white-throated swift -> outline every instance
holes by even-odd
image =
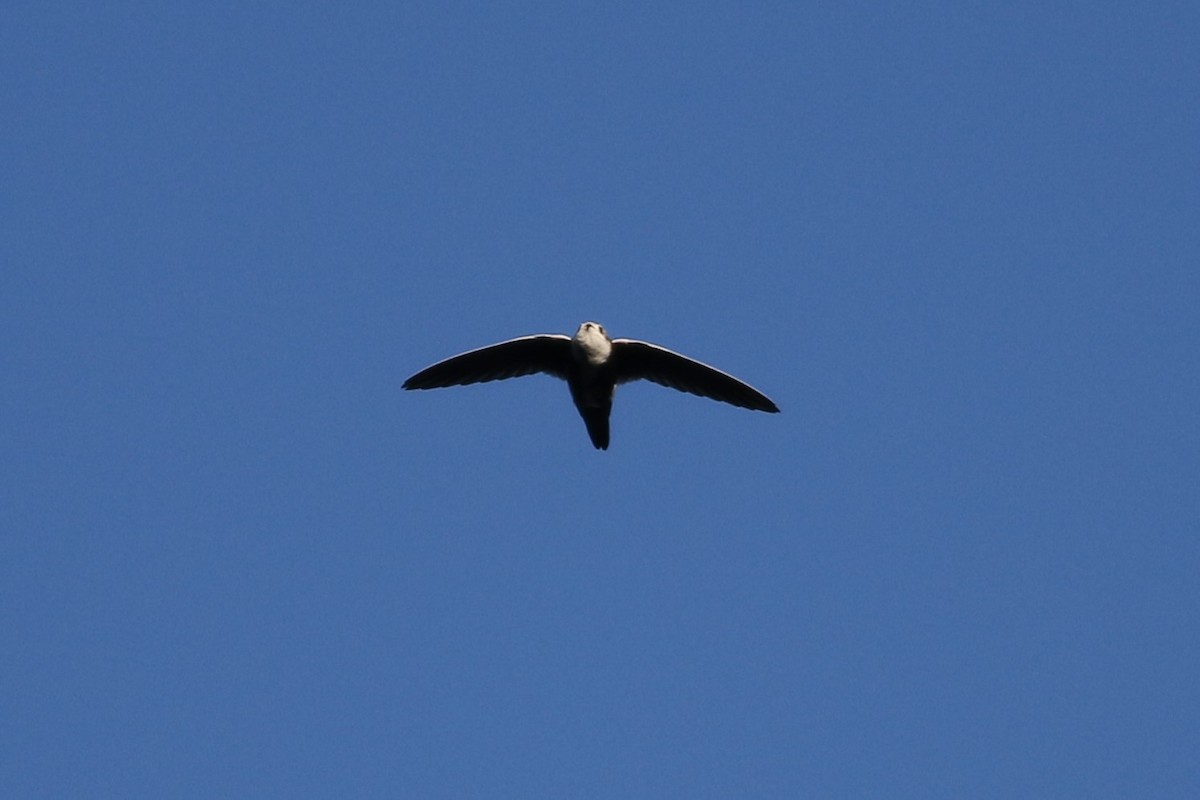
[[[592,442],[597,449],[607,449],[609,444],[609,418],[616,385],[642,379],[682,391],[754,410],[776,413],[780,410],[769,398],[749,385],[721,371],[657,345],[632,339],[611,339],[599,323],[583,322],[572,338],[559,334],[530,335],[469,351],[439,362],[409,377],[402,386],[406,390],[438,388],[517,377],[542,372],[567,381],[572,398],[586,426]]]

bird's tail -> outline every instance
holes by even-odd
[[[585,423],[590,438],[595,448],[604,450],[608,448],[610,435],[609,420],[610,408],[598,408],[593,407],[578,409]]]

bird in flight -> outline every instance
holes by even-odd
[[[756,389],[726,373],[655,344],[631,339],[611,339],[601,324],[584,321],[573,336],[546,334],[525,336],[462,353],[428,367],[407,379],[402,387],[407,390],[439,388],[544,373],[565,380],[595,449],[608,449],[610,436],[609,418],[616,385],[643,379],[671,388],[754,410],[778,413],[777,405]]]

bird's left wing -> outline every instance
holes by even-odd
[[[780,411],[774,402],[753,387],[722,371],[657,345],[641,341],[628,339],[615,339],[611,361],[618,383],[644,379],[678,390],[721,401],[740,407],[774,413]]]
[[[571,337],[557,334],[542,334],[523,337],[469,351],[434,364],[408,378],[403,385],[403,389],[430,389],[510,378],[541,372],[566,380],[571,357],[570,348]]]

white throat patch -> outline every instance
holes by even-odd
[[[607,361],[612,352],[612,345],[604,331],[603,327],[593,322],[584,322],[577,330],[572,340],[572,344],[574,351],[593,366],[597,366]]]

